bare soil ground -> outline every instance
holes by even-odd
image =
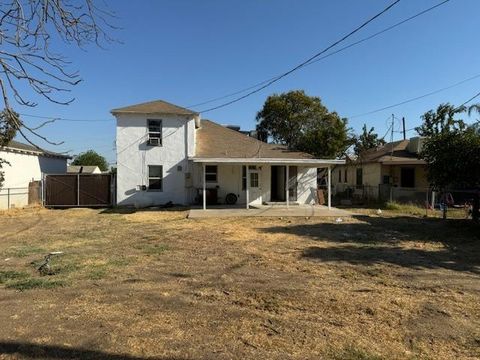
[[[0,359],[355,359],[480,359],[480,230],[465,220],[444,221],[383,212],[382,216],[362,215],[342,220],[315,218],[266,218],[186,219],[187,211],[139,211],[134,213],[85,209],[59,210],[32,209],[0,213]],[[35,267],[49,251],[65,252],[52,260],[52,275],[40,276]]]

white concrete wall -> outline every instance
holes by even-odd
[[[317,168],[302,167],[298,166],[297,183],[298,181],[297,190],[297,202],[300,204],[315,204],[316,200],[317,178]]]
[[[0,151],[0,158],[8,161],[10,165],[4,163],[2,171],[5,173],[5,181],[2,189],[0,189],[0,208],[5,209],[8,205],[7,193],[10,187],[10,207],[22,207],[28,205],[28,188],[29,182],[33,180],[37,181],[42,179],[42,174],[61,174],[66,172],[67,164],[66,159],[40,156],[6,151]]]
[[[117,155],[117,205],[132,205],[138,207],[144,207],[164,204],[170,201],[176,204],[185,204],[189,202],[189,184],[186,180],[186,174],[192,171],[187,158],[194,155],[195,120],[193,116],[159,115],[155,116],[122,114],[117,116],[117,135],[116,139]],[[137,190],[138,185],[148,185],[148,165],[163,165],[163,191],[145,191]],[[147,146],[148,134],[147,119],[157,119],[162,120],[162,146]]]

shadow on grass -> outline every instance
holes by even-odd
[[[103,209],[99,214],[131,214],[141,212],[157,212],[180,211],[186,211],[190,209],[189,207],[185,206],[180,206],[174,205],[172,206],[157,206],[142,208],[129,207],[123,206],[108,208]]]
[[[298,235],[314,241],[326,241],[339,244],[335,246],[312,246],[303,249],[302,257],[308,259],[315,259],[325,261],[344,261],[355,264],[364,264],[387,263],[412,268],[443,268],[458,271],[466,271],[480,274],[480,227],[467,220],[455,220],[445,221],[441,219],[423,219],[405,216],[392,218],[361,216],[353,216],[362,222],[354,223],[320,223],[273,227],[262,230],[271,233],[284,233]],[[438,250],[429,250],[416,246],[412,248],[401,245],[401,241],[439,243],[445,246]]]
[[[42,359],[46,360],[61,359],[68,359],[72,360],[80,359],[125,360],[148,360],[152,359],[159,360],[181,360],[180,358],[172,357],[139,357],[122,354],[113,354],[100,351],[80,348],[70,348],[61,346],[36,344],[20,342],[10,342],[4,341],[0,343],[0,354],[6,355],[9,354],[17,356],[18,359]]]

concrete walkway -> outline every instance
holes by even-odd
[[[264,205],[258,205],[248,210],[244,208],[220,206],[211,206],[205,210],[201,208],[195,209],[191,209],[187,218],[213,218],[236,217],[252,217],[256,216],[267,217],[346,217],[354,215],[353,213],[332,207],[329,211],[328,207],[320,205],[292,205],[287,210],[286,206]]]

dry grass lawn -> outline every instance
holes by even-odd
[[[333,219],[311,218],[241,218],[188,220],[186,211],[141,211],[133,213],[84,209],[60,210],[31,209],[5,212],[0,215],[0,359],[336,359],[359,360],[386,359],[480,359],[480,230],[464,220],[448,221],[390,214],[387,210],[382,216],[363,215],[337,222]],[[52,260],[52,275],[40,276],[35,269],[37,265],[50,250],[65,252]]]

